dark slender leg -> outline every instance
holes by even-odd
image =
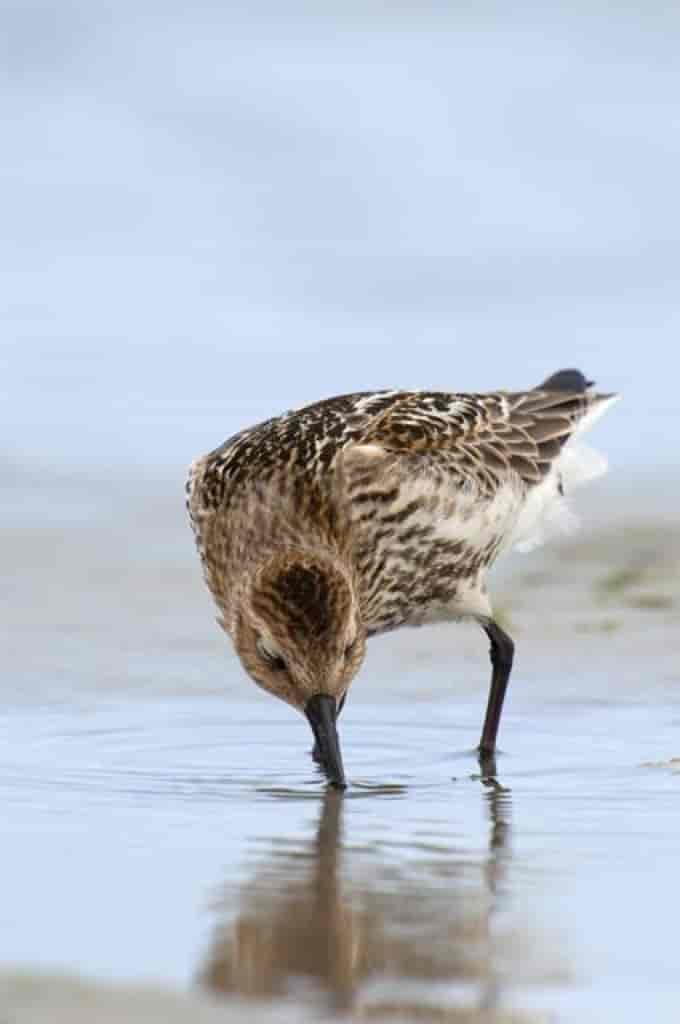
[[[315,742],[311,754],[312,758],[317,764],[321,764],[322,760],[317,742]],[[340,701],[337,712],[338,719],[346,702],[347,693],[345,693]]]
[[[491,765],[495,751],[497,734],[507,686],[513,662],[514,642],[493,620],[483,624],[490,641],[490,655],[492,666],[491,686],[485,719],[478,751],[483,767],[488,763],[494,773],[496,767]]]

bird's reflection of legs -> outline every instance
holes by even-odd
[[[509,858],[510,824],[511,805],[510,790],[504,787],[493,777],[483,777],[481,781],[485,788],[484,797],[487,804],[489,819],[489,846],[485,869],[485,879],[489,897],[486,940],[487,948],[487,978],[480,996],[480,1010],[491,1011],[498,1009],[502,992],[498,969],[495,959],[494,919],[499,912],[502,899],[502,885]]]

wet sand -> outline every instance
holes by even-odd
[[[517,644],[518,657],[501,734],[497,781],[481,780],[472,751],[481,722],[488,680],[485,642],[475,628],[462,626],[406,631],[373,642],[343,717],[341,729],[350,788],[344,798],[328,792],[310,760],[307,724],[248,685],[213,621],[177,496],[165,490],[53,481],[49,525],[26,518],[31,482],[17,474],[3,511],[7,581],[4,594],[5,663],[0,744],[3,887],[0,915],[0,1016],[15,1022],[153,1020],[321,1020],[340,1014],[364,1020],[548,1021],[676,1021],[680,995],[677,954],[680,754],[680,530],[660,514],[652,518],[614,495],[594,507],[595,523],[553,548],[508,560],[496,575],[496,600]]]

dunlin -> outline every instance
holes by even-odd
[[[219,622],[231,638],[243,666],[257,684],[306,715],[315,736],[315,754],[333,785],[344,787],[345,778],[336,724],[350,685],[364,658],[367,637],[402,626],[469,617],[479,622],[489,638],[492,670],[489,699],[478,750],[482,764],[491,765],[514,651],[513,641],[494,619],[484,579],[491,563],[507,549],[540,543],[570,516],[564,500],[574,486],[605,471],[606,461],[576,439],[619,396],[592,393],[591,384],[578,370],[561,370],[532,391],[477,394],[390,390],[333,397],[246,429],[192,464],[188,485],[188,508],[208,586],[219,610]]]

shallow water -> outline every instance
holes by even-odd
[[[497,780],[480,779],[466,745],[478,725],[479,702],[357,704],[346,711],[343,730],[350,788],[344,797],[326,789],[309,760],[306,727],[269,707],[207,698],[109,702],[98,707],[16,708],[5,716],[1,761],[4,887],[0,955],[3,963],[79,973],[90,979],[199,987],[218,997],[271,1001],[292,1020],[301,1012],[350,1011],[380,1019],[418,1012],[420,1019],[441,1019],[442,1011],[470,1010],[470,1020],[544,1020],[636,1019],[675,1020],[678,991],[677,939],[680,760],[675,760],[680,712],[678,701],[658,700],[627,706],[573,702],[508,710]]]
[[[0,907],[0,1002],[21,1022],[148,1020],[244,1019],[317,1020],[340,1012],[362,1019],[500,1021],[676,1021],[680,994],[677,953],[680,755],[677,526],[634,520],[608,527],[615,500],[600,508],[600,522],[553,549],[508,561],[492,586],[500,612],[517,641],[517,661],[502,727],[497,777],[480,779],[472,748],[478,736],[489,674],[480,631],[461,626],[405,631],[371,642],[366,664],[354,686],[340,726],[350,788],[344,796],[328,791],[309,757],[308,724],[246,683],[215,626],[175,495],[138,489],[72,484],[50,489],[52,528],[20,516],[10,496],[4,507],[8,587],[3,615],[6,668],[0,742],[3,895]],[[27,494],[19,479],[13,496]]]
[[[0,759],[4,881],[0,957],[4,964],[107,981],[162,983],[173,988],[196,987],[220,998],[270,1000],[286,1021],[338,1011],[374,1018],[440,1020],[466,1009],[470,1020],[637,1020],[645,1012],[655,1021],[677,1020],[678,822],[680,700],[653,690],[638,700],[511,700],[503,731],[503,749],[497,779],[480,779],[468,747],[480,720],[480,699],[362,702],[349,705],[341,723],[350,788],[345,797],[328,791],[309,760],[306,724],[264,701],[242,703],[211,696],[62,702],[59,706],[16,706],[5,711]]]

